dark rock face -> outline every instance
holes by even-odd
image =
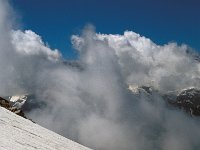
[[[10,102],[5,99],[1,97],[0,98],[0,106],[5,108],[8,109],[12,106],[11,105]]]
[[[179,94],[178,95],[176,99],[175,106],[177,106],[182,109],[183,109],[187,112],[191,113],[191,115],[193,115],[200,116],[200,89],[192,88],[184,90]]]
[[[152,87],[148,86],[141,86],[141,88],[147,92],[149,94],[153,93],[152,92]]]
[[[0,106],[5,108],[20,116],[26,118],[26,117],[23,111],[14,107],[13,106],[11,102],[1,97],[0,98]]]
[[[200,116],[200,89],[196,88],[190,88],[182,90],[178,95],[177,92],[178,91],[173,91],[166,93],[160,93],[159,91],[153,90],[153,87],[143,86],[142,86],[138,88],[139,90],[138,95],[142,94],[141,91],[146,91],[142,93],[145,94],[149,96],[152,96],[153,92],[162,97],[163,99],[169,107],[172,107],[183,110],[189,114],[195,116]]]
[[[182,90],[178,95],[173,93],[167,94],[162,96],[165,101],[171,106],[173,106],[183,110],[192,115],[196,116],[200,116],[200,89],[194,88],[187,88],[189,89]]]

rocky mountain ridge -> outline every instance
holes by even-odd
[[[200,116],[200,89],[193,87],[191,87],[177,91],[173,91],[162,93],[158,90],[155,90],[153,87],[149,86],[139,86],[141,87],[135,86],[129,86],[129,88],[128,88],[132,93],[136,95],[140,95],[144,94],[145,95],[152,96],[153,93],[155,93],[161,96],[163,99],[169,106],[179,108],[177,109],[183,110],[187,113],[193,116]]]
[[[21,109],[21,107],[16,107],[16,105],[17,103],[7,100],[1,97],[0,98],[0,106],[5,108],[10,111],[24,118],[26,118],[25,114],[24,113]]]

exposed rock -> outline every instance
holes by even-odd
[[[133,85],[129,85],[128,89],[134,94],[140,95],[141,93],[152,94],[153,90],[153,87],[149,86],[139,86],[141,87]]]
[[[181,93],[177,95],[176,102],[175,101],[174,105],[179,107],[179,108],[183,109],[187,112],[191,113],[191,115],[193,115],[200,116],[200,89],[194,88],[189,88],[191,89],[186,89],[181,92]]]
[[[129,90],[133,92],[133,94],[137,95],[141,95],[144,94],[149,97],[149,96],[153,96],[153,92],[162,97],[165,102],[171,107],[176,107],[183,110],[192,115],[196,116],[200,116],[200,89],[196,88],[192,88],[184,89],[179,92],[177,91],[173,91],[164,93],[160,93],[158,90],[154,90],[153,87],[147,86],[143,86],[139,87],[135,86],[129,86]]]
[[[10,111],[16,114],[25,118],[26,118],[26,117],[23,111],[15,107],[13,107],[13,103],[1,97],[0,98],[0,106],[5,108]]]
[[[10,102],[5,99],[1,97],[0,98],[0,106],[6,108],[6,109],[10,109],[12,107],[10,103]]]

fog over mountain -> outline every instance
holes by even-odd
[[[155,92],[150,96],[142,94],[139,97],[128,89],[129,85],[136,86],[151,86],[162,93],[173,91],[179,91],[185,88],[191,87],[200,88],[200,62],[196,59],[199,54],[187,45],[178,45],[175,43],[170,43],[163,45],[158,45],[149,39],[132,31],[125,31],[123,35],[117,35],[96,33],[94,27],[89,25],[84,28],[81,35],[72,35],[71,39],[74,47],[79,53],[78,59],[74,60],[75,64],[71,63],[62,63],[65,61],[58,49],[53,50],[43,42],[41,37],[33,31],[29,30],[17,30],[13,27],[18,23],[13,22],[10,18],[14,18],[13,12],[7,1],[0,0],[0,68],[1,72],[0,77],[0,96],[16,95],[27,93],[34,95],[38,102],[46,103],[45,107],[34,109],[29,112],[27,116],[39,124],[91,148],[99,150],[144,150],[148,149],[157,150],[197,150],[200,146],[200,122],[198,117],[192,117],[180,110],[176,108],[168,106],[160,95]]]

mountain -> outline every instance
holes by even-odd
[[[190,88],[182,90],[177,96],[175,100],[176,101],[171,102],[172,105],[179,108],[184,110],[192,115],[199,116],[200,116],[200,89],[196,88],[192,87],[194,88]]]
[[[10,101],[4,98],[0,97],[0,106],[5,108],[10,111],[22,117],[26,118],[25,114],[24,113],[21,108],[20,106],[19,108],[19,104],[21,106],[26,102],[19,103],[18,101],[14,102],[16,101]]]
[[[129,85],[128,89],[134,94],[134,95],[139,96],[145,95],[153,99],[153,94],[159,95],[169,106],[182,110],[183,110],[191,115],[198,116],[200,116],[200,89],[192,87],[185,89],[184,89],[177,91],[171,91],[161,92],[157,89],[154,89],[154,87],[148,86],[139,86]],[[0,106],[4,107],[9,110],[25,118],[26,118],[25,114],[33,110],[38,108],[41,109],[46,106],[45,102],[41,101],[34,97],[34,95],[24,94],[26,95],[19,95],[7,97],[6,99],[2,98],[0,98]]]
[[[90,150],[90,149],[72,141],[55,133],[40,126],[28,120],[17,115],[2,107],[0,107],[0,150],[37,150],[35,149],[44,150]]]
[[[186,88],[188,89],[183,89],[179,91],[172,91],[160,92],[159,90],[155,90],[153,87],[149,86],[141,86],[141,87],[130,85],[129,88],[130,91],[132,91],[132,93],[139,96],[142,95],[152,96],[153,93],[155,93],[161,97],[163,98],[163,99],[169,106],[174,107],[178,109],[183,110],[187,113],[193,116],[200,116],[200,89],[194,87]]]

